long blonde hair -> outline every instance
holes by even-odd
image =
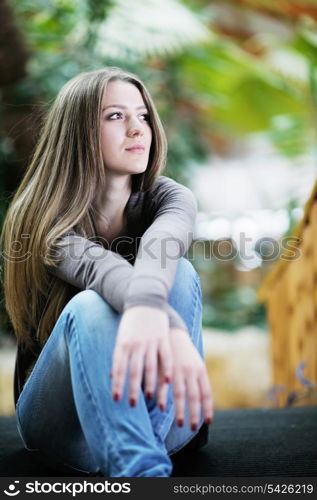
[[[61,236],[75,226],[78,233],[88,238],[95,236],[92,218],[92,205],[97,187],[106,185],[100,142],[101,103],[104,90],[109,81],[118,80],[130,82],[138,88],[148,109],[152,131],[152,141],[148,166],[144,173],[132,175],[132,191],[144,191],[150,188],[165,166],[166,154],[166,140],[162,125],[150,95],[142,82],[134,75],[117,68],[106,68],[95,71],[82,73],[72,79],[62,88],[48,113],[32,160],[9,206],[0,237],[3,267],[3,282],[6,308],[16,335],[19,341],[32,347],[34,340],[30,332],[37,332],[37,341],[44,345],[60,313],[70,297],[71,287],[61,280],[52,276],[46,266],[56,265],[53,256]]]

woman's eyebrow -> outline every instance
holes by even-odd
[[[102,108],[102,112],[103,111],[109,108],[114,107],[122,109],[127,109],[127,106],[122,105],[118,104],[112,104]],[[135,109],[139,110],[140,109],[146,109],[148,108],[144,105],[139,105],[141,106],[137,106]]]

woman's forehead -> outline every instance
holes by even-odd
[[[115,104],[130,106],[132,105],[136,107],[138,106],[145,105],[142,95],[138,88],[132,83],[120,80],[109,81],[103,93],[102,106],[117,105]]]

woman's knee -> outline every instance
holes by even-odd
[[[81,350],[82,359],[89,359],[100,356],[105,360],[105,356],[109,353],[112,354],[121,317],[99,294],[92,290],[85,290],[75,295],[68,303],[64,311],[65,317],[64,337],[69,350],[73,346]]]
[[[201,303],[202,298],[199,277],[191,262],[184,258],[181,258],[178,263],[173,286],[170,293],[168,301],[171,306],[175,308],[178,313],[184,318],[185,316],[192,315],[194,309],[196,309],[197,302]]]
[[[194,288],[200,292],[200,281],[199,276],[197,272],[191,262],[183,257],[179,260],[174,281],[173,289],[175,286],[181,290],[191,290]]]
[[[71,311],[75,316],[79,318],[81,322],[88,326],[97,325],[101,326],[103,322],[108,323],[112,321],[116,321],[118,317],[118,313],[96,292],[93,290],[85,290],[76,294],[68,303],[65,308],[66,312]]]

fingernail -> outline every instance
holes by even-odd
[[[192,431],[196,431],[197,429],[197,424],[196,423],[192,423],[191,425],[191,429]]]
[[[147,391],[149,392],[146,393],[146,398],[149,399],[151,399],[153,396],[152,392]]]
[[[130,405],[131,407],[135,407],[136,405],[136,400],[133,398],[131,398],[130,401]]]
[[[119,401],[119,394],[117,393],[116,392],[113,396],[114,401]]]
[[[181,427],[184,425],[184,420],[182,419],[177,419],[177,424],[180,428]]]
[[[169,383],[170,381],[170,377],[166,376],[165,377],[164,379],[165,383]]]
[[[159,409],[162,411],[166,410],[165,409],[165,404],[164,406],[161,402],[159,405]]]
[[[109,375],[112,379],[113,375],[112,370],[109,374]]]
[[[208,426],[209,425],[212,423],[212,418],[207,417],[206,419],[205,417],[205,422]]]

